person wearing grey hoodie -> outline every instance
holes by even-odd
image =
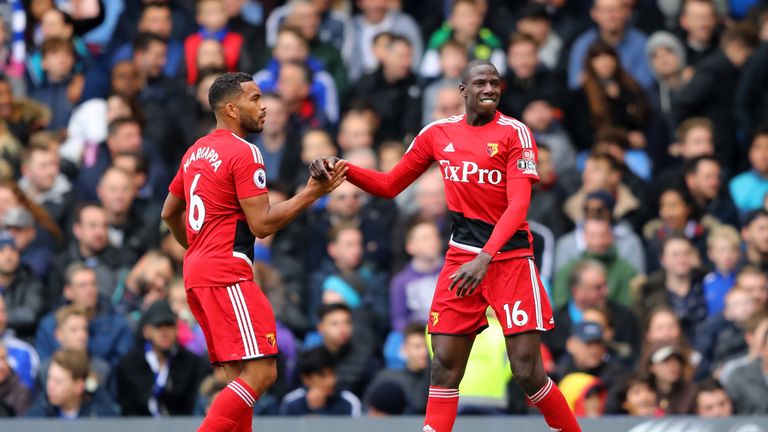
[[[674,141],[674,130],[676,122],[672,113],[672,100],[675,94],[685,83],[688,76],[686,54],[683,44],[674,34],[664,31],[657,31],[651,35],[646,45],[646,53],[655,81],[648,92],[650,109],[653,113],[648,132],[648,152],[655,165],[657,172],[673,162],[667,150],[668,144]]]

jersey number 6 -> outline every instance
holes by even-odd
[[[201,197],[195,194],[195,190],[202,173],[197,173],[194,178],[190,188],[190,204],[188,214],[188,222],[193,231],[199,231],[202,227],[205,216],[205,209],[203,201]]]
[[[523,326],[527,323],[529,318],[527,314],[524,310],[520,310],[521,301],[517,301],[514,305],[511,312],[510,311],[509,304],[504,304],[503,309],[504,307],[506,318],[507,324],[507,328],[512,328],[513,324],[516,326]]]

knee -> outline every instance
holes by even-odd
[[[277,370],[275,362],[269,362],[269,363],[257,368],[244,368],[239,377],[248,384],[254,392],[260,395],[262,394],[274,384],[277,379]]]
[[[447,388],[457,388],[462,378],[464,372],[461,367],[458,366],[445,361],[445,359],[438,355],[435,355],[432,362],[431,371],[431,384],[434,385]]]
[[[539,390],[535,387],[543,380],[544,374],[543,368],[536,355],[521,355],[511,359],[511,368],[515,379],[526,392]]]

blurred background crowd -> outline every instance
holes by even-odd
[[[160,223],[160,207],[185,149],[216,126],[206,96],[211,83],[225,71],[247,71],[261,87],[268,113],[263,133],[250,138],[266,160],[270,202],[286,200],[308,181],[307,163],[319,155],[338,155],[358,165],[387,171],[399,161],[412,137],[431,121],[464,112],[457,85],[462,67],[471,59],[491,60],[504,78],[500,110],[527,123],[538,142],[540,182],[534,188],[529,216],[535,237],[536,260],[555,311],[556,329],[546,334],[541,348],[548,368],[578,415],[768,414],[768,21],[768,2],[755,0],[290,0],[1,0],[0,37],[0,416],[62,417],[202,415],[226,382],[208,363],[204,339],[187,306],[181,275],[184,251]],[[277,335],[268,335],[280,348],[278,384],[256,403],[256,415],[387,415],[424,412],[429,381],[429,344],[424,328],[450,230],[440,169],[432,168],[394,201],[369,196],[345,183],[282,231],[255,244],[255,277],[273,305],[278,321]],[[523,394],[512,383],[499,321],[490,316],[491,327],[478,335],[461,389],[461,414],[530,413]]]

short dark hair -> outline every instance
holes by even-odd
[[[686,176],[691,174],[695,174],[698,170],[699,166],[702,162],[709,161],[715,163],[719,166],[722,166],[719,160],[713,156],[703,155],[704,156],[699,156],[684,162],[683,167],[684,175]]]
[[[615,144],[624,150],[628,149],[630,145],[627,132],[624,128],[608,126],[608,127],[601,128],[596,132],[594,142],[596,144],[600,142],[605,142]]]
[[[74,223],[79,225],[82,221],[82,215],[85,210],[91,208],[96,208],[102,210],[104,210],[100,204],[93,202],[85,202],[87,203],[82,203],[78,205],[75,209],[75,216]]]
[[[768,122],[765,122],[760,124],[756,126],[753,132],[751,145],[753,145],[755,141],[755,139],[759,136],[763,136],[768,135]]]
[[[295,61],[291,61],[282,63],[281,68],[288,66],[293,66],[299,68],[301,71],[306,84],[310,86],[313,80],[314,73],[310,67],[306,64],[301,62]]]
[[[217,78],[211,86],[208,97],[209,97],[209,104],[215,111],[219,105],[226,100],[238,96],[243,92],[242,85],[243,83],[252,82],[253,80],[252,76],[243,72],[236,72],[232,73],[225,73]]]
[[[699,397],[702,393],[718,391],[721,391],[727,394],[723,386],[716,380],[710,377],[705,379],[697,384],[696,387],[693,399],[694,410],[694,414],[698,413],[699,407]]]
[[[332,313],[339,311],[343,311],[351,315],[351,309],[346,304],[342,303],[332,303],[330,304],[322,304],[318,309],[318,321],[322,321],[326,316]]]
[[[421,322],[412,322],[405,327],[403,331],[404,339],[406,339],[412,335],[418,335],[424,337],[426,336],[425,331],[425,323]]]
[[[307,47],[309,46],[309,42],[300,29],[294,26],[285,24],[281,26],[277,32],[278,38],[281,33],[289,33],[293,35],[301,41],[303,45]]]
[[[595,259],[590,258],[588,259],[584,259],[578,262],[572,269],[569,275],[568,282],[569,289],[573,290],[572,289],[581,283],[581,277],[582,273],[588,269],[593,268],[597,268],[602,269],[603,273],[607,275],[605,266],[599,261]]]
[[[328,368],[333,368],[335,365],[335,361],[333,356],[328,349],[323,346],[319,346],[300,353],[298,357],[296,367],[301,376],[309,376],[320,372]]]
[[[108,136],[112,136],[116,134],[122,127],[128,124],[133,124],[140,125],[137,119],[130,117],[118,117],[110,122],[108,125]]]
[[[147,10],[157,8],[168,9],[170,12],[171,8],[170,6],[167,2],[156,0],[149,0],[151,1],[144,2],[142,9],[142,13]]]
[[[349,230],[355,230],[361,232],[360,226],[354,222],[342,222],[331,227],[328,231],[327,236],[327,240],[328,244],[335,243],[338,239],[341,232]]]
[[[470,78],[471,71],[476,67],[483,66],[491,66],[495,70],[497,75],[500,75],[494,64],[487,60],[482,60],[476,59],[472,60],[465,65],[461,72],[461,84],[467,85]]]
[[[590,152],[587,158],[596,161],[604,161],[608,163],[611,170],[614,171],[621,171],[621,164],[616,158],[609,154],[602,152]]]
[[[143,52],[147,51],[152,43],[160,43],[167,46],[167,41],[162,37],[154,33],[146,32],[141,32],[134,38],[133,44],[134,52]]]
[[[725,29],[721,38],[721,46],[724,47],[732,43],[740,43],[750,48],[755,48],[760,44],[760,40],[758,34],[750,24],[740,23]]]
[[[746,215],[744,222],[743,227],[747,227],[755,221],[760,218],[764,217],[768,217],[768,212],[764,209],[760,208],[751,212]]]
[[[412,45],[411,41],[407,38],[401,35],[397,34],[393,34],[389,39],[389,40],[386,45],[387,49],[392,49],[396,43],[403,43],[407,45],[409,46],[407,47],[412,47]]]
[[[530,35],[526,33],[513,33],[510,37],[507,45],[507,49],[511,48],[514,45],[521,43],[529,43],[534,45],[534,47],[538,47],[538,44],[534,38]]]
[[[119,157],[126,157],[130,158],[134,160],[136,164],[135,168],[137,173],[147,175],[149,167],[148,158],[143,153],[139,152],[129,151],[124,151],[126,152],[121,152],[116,155],[115,159]]]
[[[673,233],[665,237],[662,241],[660,251],[661,249],[662,256],[668,245],[674,241],[682,241],[686,242],[689,246],[693,246],[691,240],[681,233]]]

